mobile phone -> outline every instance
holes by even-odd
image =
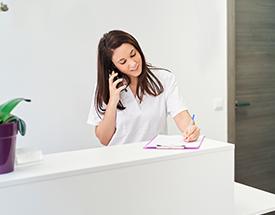
[[[113,71],[118,74],[116,77],[114,77],[113,81],[116,81],[118,79],[123,78],[123,76],[122,72],[118,69],[117,68],[112,62],[112,66],[111,64],[109,74],[112,74]],[[122,81],[118,83],[116,87],[118,88],[122,86],[123,85]]]

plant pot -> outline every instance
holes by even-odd
[[[0,124],[0,174],[11,172],[14,170],[15,154],[16,140],[16,136],[18,132],[18,130],[17,123],[13,122],[12,123],[2,124]]]

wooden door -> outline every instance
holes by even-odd
[[[235,171],[236,181],[258,188],[275,193],[275,0],[235,0],[235,60],[236,66],[235,93],[235,98],[237,102],[235,114],[236,120],[236,128]]]

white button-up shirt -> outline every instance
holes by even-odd
[[[164,88],[164,92],[157,96],[153,96],[145,94],[141,103],[134,95],[129,87],[126,87],[127,91],[122,90],[120,100],[126,109],[122,110],[117,110],[116,121],[116,130],[109,144],[110,145],[114,145],[135,142],[146,141],[151,139],[161,133],[167,133],[167,116],[175,117],[179,113],[188,109],[183,104],[179,91],[175,77],[175,75],[165,70],[151,70],[160,81]],[[99,124],[103,117],[100,118],[96,112],[94,103],[91,106],[87,123],[95,126]]]

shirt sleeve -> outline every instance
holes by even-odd
[[[169,73],[169,77],[165,80],[167,80],[166,89],[165,88],[166,94],[166,101],[168,116],[169,114],[172,118],[174,117],[179,113],[183,111],[187,110],[187,108],[183,102],[182,97],[179,91],[178,85],[177,84],[175,75],[171,73]]]
[[[87,123],[91,125],[97,126],[99,124],[103,117],[103,115],[99,114],[96,110],[95,97],[96,89],[96,85],[94,88],[93,95],[90,108],[90,111],[89,111]]]

